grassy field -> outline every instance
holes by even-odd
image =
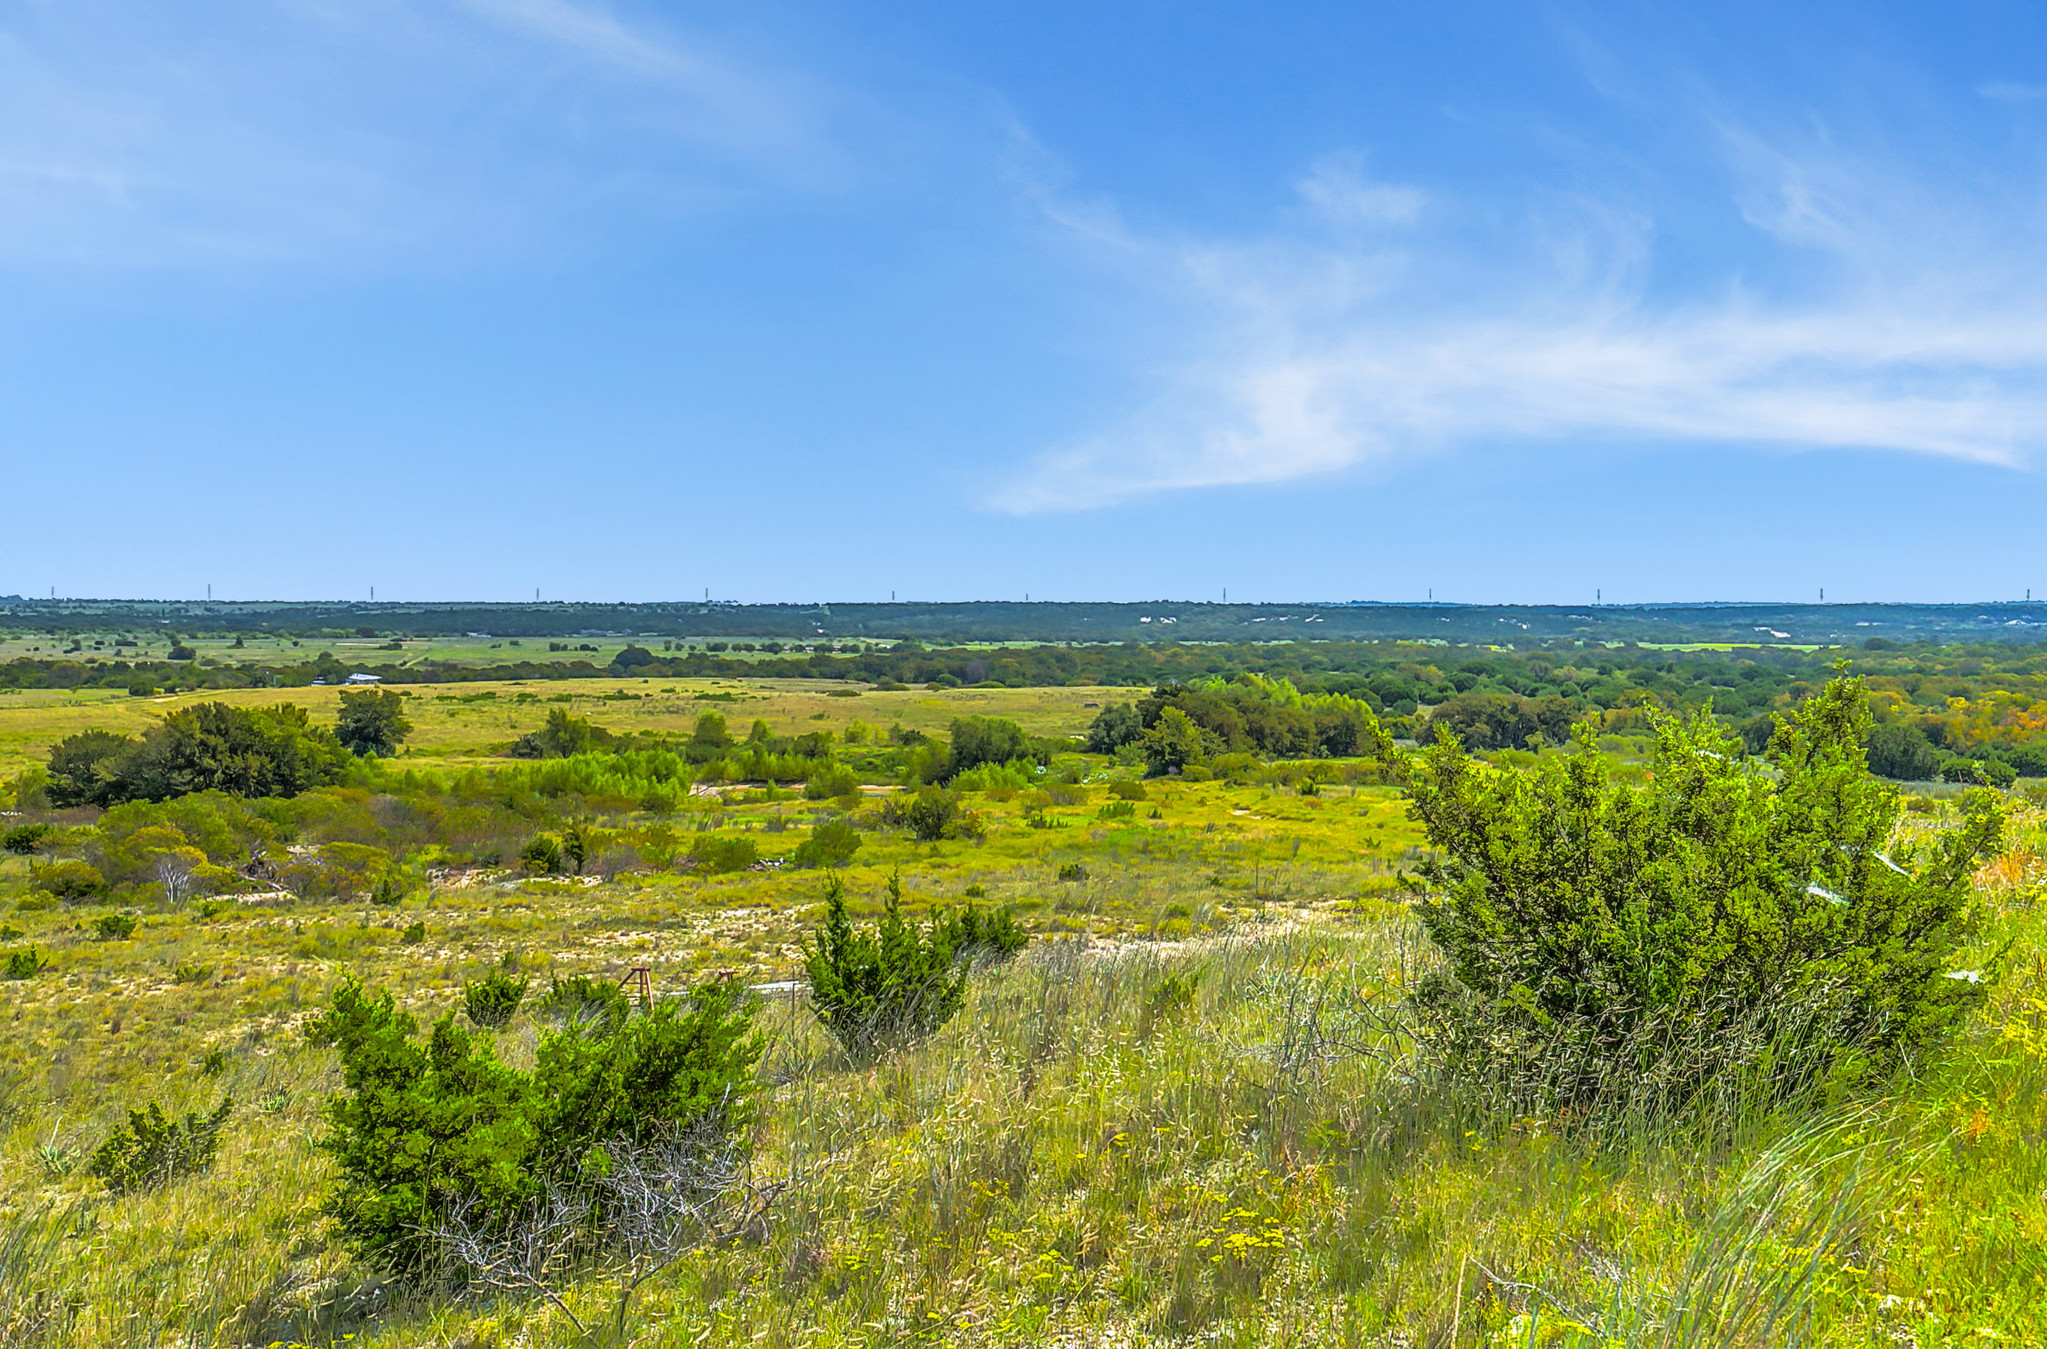
[[[286,665],[309,661],[325,651],[345,662],[404,665],[430,661],[469,667],[520,661],[562,664],[583,660],[601,668],[630,644],[660,650],[664,641],[703,647],[716,638],[654,638],[629,635],[582,635],[552,638],[444,635],[396,640],[383,637],[335,636],[196,635],[186,631],[178,637],[199,662]],[[136,629],[55,636],[16,632],[0,634],[0,662],[24,656],[44,659],[68,654],[77,659],[95,655],[103,660],[166,660],[172,644],[167,632]],[[727,659],[771,661],[778,657],[766,652],[726,652]]]
[[[1395,879],[1422,839],[1390,787],[1152,783],[1128,815],[1112,814],[1103,766],[1051,806],[1026,794],[969,794],[987,838],[927,843],[872,829],[846,876],[856,915],[876,912],[887,875],[900,869],[913,911],[966,900],[1011,906],[1036,939],[1021,959],[977,978],[964,1013],[931,1042],[872,1066],[850,1064],[787,993],[768,997],[770,1103],[756,1129],[756,1173],[789,1182],[764,1233],[692,1255],[648,1286],[629,1319],[641,1345],[1104,1344],[1970,1346],[2047,1343],[2047,964],[2042,954],[2043,817],[2020,801],[2013,849],[1984,870],[1984,952],[2006,952],[2007,976],[1967,1033],[1897,1082],[1793,1116],[1757,1111],[1588,1139],[1565,1119],[1515,1118],[1426,1075],[1370,1034],[1371,1015],[1429,960]],[[397,906],[231,895],[144,913],[132,937],[102,940],[91,907],[20,910],[29,861],[0,863],[1,951],[37,947],[52,967],[9,984],[0,1033],[0,1345],[574,1345],[582,1341],[546,1300],[409,1291],[350,1261],[317,1211],[329,1162],[311,1145],[338,1069],[298,1028],[346,976],[388,988],[425,1019],[457,1004],[462,982],[507,963],[530,975],[648,972],[663,991],[727,970],[749,984],[788,980],[821,909],[817,872],[526,878],[503,868],[455,871]],[[830,683],[610,681],[412,690],[413,749],[388,769],[468,766],[564,704],[614,730],[685,730],[707,707],[784,732],[894,723],[934,732],[965,711],[1014,717],[1038,734],[1077,733],[1112,689],[965,690],[830,697]],[[109,1197],[81,1161],[129,1108],[206,1109],[226,1094],[237,1102],[213,1173],[134,1196]],[[21,765],[59,736],[91,724],[136,731],[166,703],[25,692],[0,701],[0,764]],[[640,840],[703,826],[746,835],[769,857],[793,849],[817,804],[753,789],[666,821],[619,813],[601,823]],[[538,1030],[523,1014],[496,1037],[507,1060],[530,1062]],[[296,700],[331,718],[333,690],[220,694],[236,702]],[[596,1277],[566,1287],[570,1309],[600,1313],[615,1289]]]
[[[560,706],[623,735],[645,730],[686,735],[701,712],[718,711],[742,737],[753,719],[765,719],[779,735],[830,728],[840,735],[856,720],[885,733],[893,725],[939,735],[959,715],[996,715],[1016,720],[1034,735],[1078,735],[1102,703],[1133,700],[1148,690],[1101,687],[876,691],[831,680],[599,679],[405,686],[408,717],[415,723],[407,754],[442,764],[486,755],[544,724],[549,711]],[[24,690],[0,695],[0,777],[42,760],[53,742],[92,726],[137,736],[168,711],[198,702],[221,701],[240,706],[294,703],[309,709],[317,723],[332,725],[342,690],[330,686],[276,689],[208,690],[176,696],[134,698],[121,691]]]

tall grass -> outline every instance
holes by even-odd
[[[1270,924],[1172,946],[1043,940],[1012,965],[981,972],[962,1016],[921,1047],[870,1066],[851,1064],[790,994],[763,1008],[770,1098],[755,1139],[758,1177],[789,1181],[764,1233],[688,1257],[646,1291],[628,1338],[641,1345],[1094,1344],[1729,1346],[1984,1343],[1977,1326],[2017,1343],[2042,1342],[2039,1189],[2047,1174],[2039,962],[2023,964],[1972,1036],[1886,1093],[1789,1110],[1733,1097],[1684,1118],[1642,1114],[1609,1126],[1519,1114],[1516,1100],[1429,1074],[1386,1011],[1417,962],[1413,928],[1397,916],[1343,928]],[[255,1105],[236,1115],[215,1173],[119,1201],[45,1164],[38,1149],[67,1126],[27,1106],[7,1130],[0,1250],[0,1343],[30,1345],[308,1343],[574,1345],[570,1323],[545,1303],[395,1290],[330,1244],[316,1210],[327,1164],[310,1143],[334,1071],[325,1056],[280,1040],[274,1054],[238,1053],[225,1077],[167,1083],[166,1110],[207,1106],[225,1088]],[[594,1278],[565,1290],[578,1312],[607,1305],[613,1291]],[[1999,938],[2036,943],[2038,922],[2013,910]],[[532,1039],[522,1019],[503,1038],[514,1059]]]

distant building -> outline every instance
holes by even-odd
[[[351,685],[373,685],[382,683],[379,675],[361,672],[355,672],[346,677],[345,683]]]

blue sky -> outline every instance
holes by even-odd
[[[1998,599],[2046,589],[2047,11],[2022,5],[966,4],[475,0],[20,0],[0,7],[0,443],[12,507],[0,543],[0,593],[239,598],[663,599],[1197,598],[1524,601],[1766,599]]]

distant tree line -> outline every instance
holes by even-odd
[[[0,664],[0,687],[128,687],[131,692],[336,683],[363,667],[392,684],[581,678],[654,679],[765,674],[856,681],[881,688],[1082,685],[1182,688],[1175,706],[1217,741],[1216,753],[1347,755],[1343,716],[1208,689],[1246,686],[1246,676],[1286,683],[1304,700],[1345,697],[1382,719],[1394,733],[1426,739],[1446,729],[1470,750],[1519,749],[1535,738],[1558,744],[1573,723],[1597,714],[1607,729],[1647,733],[1642,708],[1712,709],[1766,741],[1770,714],[1786,710],[1824,684],[1841,653],[1769,648],[1686,651],[1570,645],[1516,652],[1407,642],[1173,643],[930,649],[912,641],[850,650],[822,641],[809,647],[760,642],[761,661],[721,652],[626,647],[608,663],[522,661],[464,667],[426,661],[408,665],[354,666],[324,651],[302,664],[276,666],[29,658]],[[1899,648],[1877,639],[1852,653],[1853,670],[1868,680],[1874,723],[1871,748],[1880,772],[2037,776],[2047,765],[2047,648],[1993,645]],[[569,742],[538,735],[522,753],[560,756]],[[1139,713],[1141,732],[1157,721],[1154,708]]]

